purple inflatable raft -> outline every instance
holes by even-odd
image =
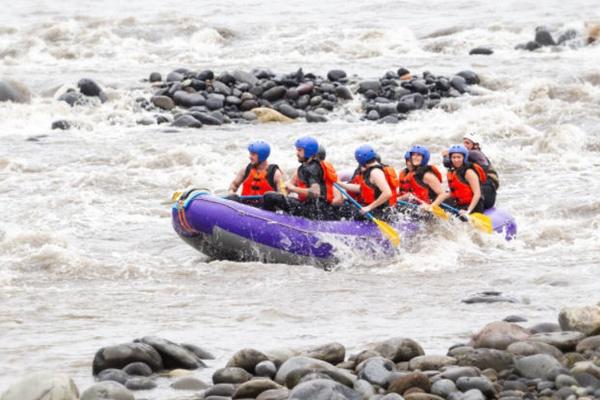
[[[384,256],[393,254],[394,250],[375,224],[365,221],[318,221],[267,211],[221,198],[202,191],[193,191],[187,195],[176,200],[172,207],[172,223],[175,230],[183,240],[201,252],[214,259],[238,261],[259,261],[272,263],[305,264],[324,266],[335,264],[337,260],[335,254],[336,245],[347,246]],[[511,215],[498,209],[491,209],[484,212],[492,219],[494,231],[505,234],[506,239],[510,240],[516,233],[516,224]],[[404,239],[418,232],[422,223],[411,221],[402,221],[393,225]]]

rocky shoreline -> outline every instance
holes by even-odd
[[[526,327],[519,324],[527,321],[523,317],[513,316],[487,324],[466,343],[452,346],[445,355],[426,355],[421,345],[413,339],[398,337],[370,344],[358,353],[347,355],[345,347],[337,342],[305,349],[264,352],[253,349],[243,349],[234,354],[225,365],[214,372],[210,384],[196,377],[193,371],[207,366],[206,362],[215,358],[209,351],[191,344],[177,344],[155,336],[150,336],[128,343],[102,348],[95,354],[91,369],[98,382],[81,393],[71,379],[64,374],[38,373],[29,375],[13,385],[1,396],[0,400],[98,400],[102,399],[133,400],[135,391],[144,390],[142,398],[222,400],[239,399],[278,400],[290,399],[299,400],[411,400],[558,399],[567,400],[600,398],[600,305],[565,308],[560,312],[557,323],[549,322]],[[157,397],[152,392],[160,379],[168,381],[169,395]]]

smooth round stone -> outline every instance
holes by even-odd
[[[477,389],[472,389],[466,392],[465,392],[463,396],[462,395],[462,400],[485,400],[486,398],[484,394],[481,391]]]
[[[323,379],[318,379],[302,383],[296,386],[289,394],[289,400],[302,400],[329,399],[362,400],[362,396],[358,392],[343,385],[337,382]]]
[[[255,100],[244,100],[239,107],[241,111],[249,111],[255,108],[257,108],[259,107],[259,103]]]
[[[399,122],[400,120],[400,118],[396,115],[388,115],[378,120],[378,124],[395,124]]]
[[[228,72],[226,71],[222,73],[215,79],[225,84],[226,85],[230,85],[234,84],[236,80],[234,76]]]
[[[334,105],[331,101],[327,100],[323,100],[319,105],[320,108],[323,108],[329,111],[331,111],[334,109]]]
[[[514,390],[523,392],[527,392],[528,390],[528,385],[521,381],[516,380],[514,381],[505,381],[502,386],[503,390],[507,391],[510,390]]]
[[[135,400],[134,395],[124,386],[116,382],[110,381],[106,381],[95,384],[87,388],[81,395],[80,400]]]
[[[431,387],[431,393],[445,398],[451,393],[457,391],[457,387],[453,381],[448,379],[441,379],[433,383]]]
[[[370,345],[370,349],[375,351],[383,357],[388,359],[396,363],[409,360],[415,357],[420,356],[425,354],[423,348],[415,341],[409,338],[396,337]]]
[[[409,370],[419,370],[423,371],[430,370],[438,370],[443,367],[451,365],[455,365],[457,361],[454,357],[443,356],[437,355],[426,355],[420,356],[414,358],[409,361]]]
[[[234,105],[240,105],[242,102],[240,98],[233,96],[227,96],[225,100],[226,105],[227,104]]]
[[[63,101],[72,106],[78,105],[85,104],[84,96],[80,93],[75,91],[67,91],[67,92],[61,95],[58,99],[59,101]]]
[[[337,86],[335,89],[335,96],[340,99],[345,100],[352,100],[353,98],[351,91],[345,86]]]
[[[199,128],[202,127],[202,123],[191,115],[185,114],[179,116],[173,121],[171,125],[175,127],[195,128]]]
[[[526,356],[538,354],[547,354],[552,356],[558,360],[562,362],[565,358],[563,354],[560,350],[553,346],[546,343],[540,342],[535,342],[525,341],[523,342],[515,342],[508,346],[507,351],[515,355],[520,356]]]
[[[395,103],[382,104],[381,103],[377,104],[376,109],[380,117],[384,117],[389,115],[393,115],[398,113],[397,106]]]
[[[429,392],[431,388],[431,383],[426,375],[422,373],[418,372],[413,372],[398,378],[391,382],[388,388],[388,392],[392,392],[400,394],[404,394],[407,389],[415,387],[419,388],[426,392]]]
[[[363,81],[359,83],[358,93],[365,93],[370,90],[376,93],[380,91],[381,87],[381,83],[378,81]]]
[[[233,399],[255,398],[263,392],[267,390],[278,389],[282,389],[282,387],[276,383],[269,379],[263,378],[257,378],[241,384],[236,390],[233,396]]]
[[[273,389],[267,390],[263,392],[256,397],[256,400],[287,400],[289,395],[289,390],[286,388],[283,388],[279,389]]]
[[[284,98],[287,92],[287,90],[285,86],[276,86],[270,89],[269,89],[262,93],[262,97],[267,100],[272,102],[280,99]]]
[[[99,85],[95,81],[91,79],[83,78],[78,81],[78,87],[81,93],[87,96],[93,97],[98,96],[103,92]]]
[[[493,54],[493,50],[489,48],[483,47],[478,47],[470,50],[469,55],[489,55]]]
[[[227,96],[231,95],[231,88],[224,83],[219,81],[214,81],[212,84],[214,92],[217,93]]]
[[[576,351],[580,353],[591,352],[600,352],[600,335],[588,337],[582,340],[578,343],[576,347]]]
[[[391,372],[395,370],[395,366],[393,362],[382,357],[372,357],[360,363],[356,369],[358,373],[357,375],[359,379],[365,380],[375,385],[384,386],[388,383]]]
[[[468,91],[468,88],[466,79],[461,76],[456,75],[452,77],[450,81],[450,85],[455,89],[461,94],[462,94]]]
[[[97,377],[99,381],[114,381],[123,384],[130,378],[128,374],[123,371],[119,369],[107,369],[100,372]]]
[[[561,332],[557,332],[541,333],[535,334],[529,337],[528,341],[537,341],[549,344],[555,347],[564,352],[569,351],[575,350],[577,343],[585,338],[585,334],[581,332],[573,331],[563,331]]]
[[[478,75],[474,72],[469,70],[465,70],[458,73],[457,76],[464,78],[467,83],[467,84],[471,85],[480,83],[480,79]]]
[[[184,75],[180,73],[173,71],[168,74],[166,78],[166,82],[179,82],[183,80],[184,79]]]
[[[241,118],[242,118],[247,121],[253,121],[257,120],[257,115],[251,111],[246,111],[241,114]]]
[[[490,380],[485,377],[460,377],[456,383],[456,387],[461,391],[466,392],[472,389],[477,389],[487,397],[491,398],[496,396],[496,391],[493,384]]]
[[[480,376],[480,372],[477,368],[471,367],[465,367],[451,366],[443,371],[440,375],[443,379],[448,379],[454,382],[456,382],[459,378],[464,377],[476,377]]]
[[[218,98],[214,97],[210,97],[205,101],[205,106],[210,110],[217,110],[223,108],[224,103],[223,99]]]
[[[428,94],[429,90],[429,89],[425,82],[417,79],[417,80],[412,81],[411,84],[414,90],[419,93],[424,94]]]
[[[210,114],[199,112],[194,112],[190,114],[204,125],[208,125],[217,126],[221,125],[223,122],[221,119],[214,116]]]
[[[214,79],[214,75],[213,71],[209,70],[205,70],[200,72],[196,75],[196,79],[203,81],[208,80],[212,80]]]
[[[496,321],[485,325],[477,334],[473,336],[471,344],[475,348],[491,348],[500,350],[504,350],[512,343],[526,340],[530,335],[529,331],[518,325],[512,323],[501,321]]]
[[[545,354],[538,354],[536,355],[528,356],[515,360],[515,368],[521,376],[532,379],[538,378],[542,379],[546,379],[554,370],[561,369],[562,365],[552,356]]]
[[[335,70],[330,70],[327,74],[327,79],[333,82],[335,81],[339,81],[344,79],[348,76],[347,75],[345,71],[341,70],[333,69]]]
[[[186,376],[178,379],[170,385],[174,389],[178,390],[197,391],[205,389],[210,386],[199,379],[192,376]]]
[[[566,386],[568,387],[573,386],[577,386],[578,382],[571,376],[569,375],[561,374],[556,377],[555,382],[556,387],[559,388]]]
[[[235,392],[236,386],[232,384],[227,384],[221,383],[210,387],[204,391],[204,397],[213,396],[232,397]]]
[[[497,371],[502,371],[511,368],[514,362],[512,354],[506,351],[491,349],[480,348],[461,355],[455,355],[458,361],[458,365],[463,366],[473,366],[483,370],[489,368],[491,368]]]
[[[175,107],[175,103],[174,102],[170,97],[166,96],[154,96],[149,100],[157,107],[166,110],[170,110],[174,108]]]
[[[380,117],[379,113],[375,110],[371,110],[367,115],[366,119],[373,121],[378,120]]]
[[[128,343],[119,345],[105,347],[98,350],[94,358],[93,365],[93,374],[96,375],[103,370],[111,368],[122,368],[130,363],[139,361],[147,364],[154,371],[159,371],[163,369],[163,364],[161,356],[152,346],[142,343]]]
[[[71,124],[69,121],[63,120],[60,120],[52,122],[51,129],[54,130],[67,130],[71,128]]]
[[[551,46],[556,45],[556,43],[551,35],[548,30],[542,27],[538,27],[536,30],[535,39],[533,40],[543,46]]]
[[[295,108],[290,105],[286,103],[281,103],[277,108],[277,110],[287,117],[294,119],[299,117],[299,113],[298,112]]]
[[[318,123],[327,122],[327,118],[320,114],[312,111],[310,111],[306,113],[306,118],[307,122],[312,123]]]
[[[223,383],[239,384],[248,381],[252,378],[252,375],[242,368],[236,367],[226,367],[218,370],[214,373],[212,378],[214,384]]]
[[[595,306],[575,307],[566,308],[562,309],[559,315],[559,323],[562,329],[566,331],[570,330],[582,332],[587,336],[591,336],[596,334],[600,334],[600,305]]]
[[[242,368],[248,372],[253,373],[257,364],[264,361],[268,361],[268,357],[263,353],[259,351],[252,349],[246,348],[248,349],[243,349],[234,354],[225,367],[235,367]]]
[[[0,396],[1,400],[79,400],[79,395],[77,387],[71,378],[64,374],[58,374],[46,372],[40,372],[36,373],[30,373],[8,387]]]
[[[149,390],[154,388],[158,385],[149,378],[145,377],[133,377],[126,380],[125,387],[130,390]]]
[[[529,331],[533,334],[541,333],[560,332],[561,330],[560,326],[558,324],[549,322],[543,322],[545,323],[540,323],[536,324],[529,328]]]
[[[273,378],[275,375],[277,371],[277,367],[276,366],[273,362],[269,360],[264,360],[266,361],[259,362],[255,367],[254,372],[256,376],[262,377]]]

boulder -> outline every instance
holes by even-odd
[[[166,110],[170,110],[174,108],[175,104],[173,100],[169,97],[160,95],[161,96],[154,96],[149,100],[157,107]]]
[[[253,379],[241,384],[237,389],[233,395],[233,399],[255,398],[263,392],[269,390],[279,389],[283,389],[283,387],[274,382],[269,379],[263,378],[259,378],[257,379]]]
[[[582,353],[590,352],[592,353],[596,352],[600,352],[600,335],[588,337],[582,340],[577,344],[576,349],[577,352]]]
[[[248,349],[243,349],[234,354],[231,359],[227,362],[226,367],[238,367],[243,369],[250,373],[254,373],[256,365],[260,363],[269,360],[267,356],[261,352],[256,350],[247,348]]]
[[[552,356],[545,354],[538,354],[536,355],[528,356],[515,360],[515,369],[521,376],[532,379],[547,379],[557,370],[561,369],[562,365]]]
[[[148,365],[154,371],[159,371],[163,369],[163,361],[161,355],[150,345],[143,343],[128,343],[101,348],[96,354],[93,361],[93,374],[96,375],[103,370],[110,368],[115,368],[120,369],[133,362],[142,362]]]
[[[358,392],[339,383],[330,380],[322,379],[318,379],[302,383],[296,386],[289,394],[289,400],[362,400],[362,396]]]
[[[486,325],[475,335],[471,338],[471,346],[475,348],[489,348],[501,350],[505,350],[510,344],[519,341],[525,341],[530,335],[528,330],[518,325],[502,321],[496,321]]]
[[[263,392],[256,397],[256,400],[287,400],[289,395],[289,390],[286,388],[283,388],[279,389],[273,389],[267,390]]]
[[[202,123],[193,116],[188,114],[183,114],[174,119],[176,120],[172,122],[171,126],[177,127],[190,128],[200,128],[202,127]]]
[[[391,360],[396,363],[410,360],[415,357],[420,356],[425,354],[421,346],[415,341],[411,339],[397,337],[370,345],[370,349],[375,351],[383,357]]]
[[[15,383],[9,386],[7,390],[0,395],[0,400],[79,400],[79,393],[77,387],[71,378],[64,374],[58,374],[46,372],[30,373],[23,377]]]
[[[95,384],[87,388],[81,395],[80,400],[135,400],[134,395],[124,386],[116,382],[108,381]]]
[[[483,47],[478,47],[470,50],[469,55],[489,55],[493,54],[493,50],[489,48]]]
[[[391,361],[382,357],[372,357],[360,363],[356,368],[358,378],[363,379],[375,385],[381,386],[385,386],[388,384],[391,372],[395,370],[395,364]]]
[[[120,369],[109,368],[102,371],[96,376],[99,381],[114,381],[120,383],[124,385],[126,381],[130,378],[128,374]]]
[[[301,353],[302,356],[316,359],[324,361],[333,365],[343,362],[345,358],[345,348],[342,344],[335,342],[323,345],[312,347],[305,350]]]
[[[571,307],[562,309],[559,315],[559,323],[562,329],[566,331],[578,331],[583,333],[587,336],[590,336],[600,334],[600,306],[596,305],[595,306],[575,307]]]
[[[328,81],[329,80],[333,82],[337,81],[344,80],[347,76],[346,72],[342,70],[330,70],[327,74]]]
[[[214,384],[224,383],[237,384],[243,383],[252,379],[252,375],[242,368],[236,367],[227,367],[219,369],[213,374],[212,379]]]

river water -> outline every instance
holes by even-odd
[[[515,45],[533,39],[535,26],[544,25],[558,33],[571,28],[583,33],[585,22],[600,19],[600,12],[595,1],[490,2],[486,1],[306,1],[296,4],[274,1],[83,1],[51,2],[34,0],[4,5],[0,18],[0,77],[25,83],[34,95],[31,104],[0,103],[0,392],[24,373],[39,370],[68,372],[83,389],[91,384],[91,362],[96,349],[151,334],[204,346],[218,357],[210,366],[221,367],[236,350],[247,346],[265,350],[338,341],[355,351],[369,342],[396,336],[414,337],[430,353],[441,353],[486,323],[516,313],[534,322],[555,321],[561,306],[598,303],[600,199],[600,46],[548,48],[534,53],[513,50]],[[519,238],[507,243],[498,235],[485,237],[460,224],[441,224],[426,232],[394,259],[382,263],[347,249],[340,251],[342,262],[333,273],[311,267],[211,261],[179,240],[170,225],[170,193],[188,185],[222,190],[247,161],[246,144],[259,137],[272,143],[272,159],[290,173],[296,166],[293,143],[298,136],[312,134],[327,146],[329,159],[340,169],[352,167],[354,147],[371,141],[387,161],[399,167],[405,150],[413,143],[426,144],[436,154],[471,130],[483,137],[483,148],[502,175],[498,204],[513,213],[519,224]],[[150,86],[140,81],[154,71],[165,73],[179,66],[217,71],[266,67],[278,72],[291,72],[299,68],[322,75],[336,67],[372,80],[403,65],[417,74],[426,70],[442,76],[472,68],[483,80],[473,95],[445,101],[444,108],[414,113],[398,125],[380,125],[358,121],[358,99],[335,114],[327,124],[235,125],[178,131],[135,124],[145,114],[135,106],[135,97],[150,95]],[[71,107],[52,98],[57,88],[75,84],[82,77],[94,78],[105,88],[110,100],[102,105]],[[464,304],[461,298],[490,288],[517,299],[518,303]],[[51,121],[63,118],[80,122],[81,129],[50,131]],[[467,56],[472,47],[488,45],[496,51],[491,57]],[[199,373],[208,379],[210,370]]]

